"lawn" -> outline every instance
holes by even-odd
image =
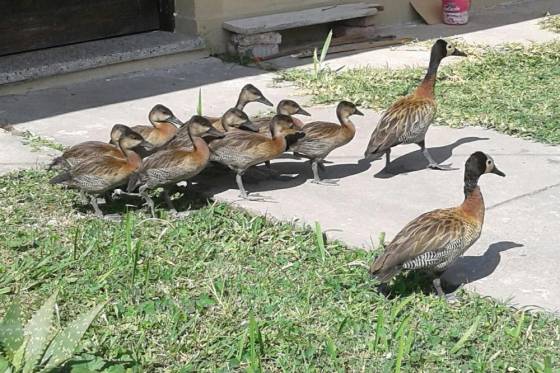
[[[460,45],[468,50],[470,57],[459,62],[440,68],[436,92],[438,107],[437,123],[453,126],[480,125],[505,133],[525,137],[552,144],[560,144],[560,106],[557,101],[560,96],[560,41],[543,44],[534,44],[530,46],[508,45],[494,48]],[[324,70],[319,79],[315,79],[312,71],[304,69],[289,69],[279,73],[279,79],[292,81],[312,96],[315,103],[334,103],[342,99],[347,99],[363,107],[384,110],[394,101],[413,90],[425,74],[424,68],[407,68],[392,70],[368,66],[338,71]]]
[[[272,222],[199,197],[181,202],[193,206],[196,210],[188,219],[172,220],[161,210],[161,219],[149,219],[144,211],[129,211],[120,223],[93,218],[88,209],[80,206],[77,194],[50,186],[46,172],[25,171],[0,178],[0,219],[4,222],[0,227],[0,317],[13,300],[20,300],[28,314],[58,288],[61,324],[98,302],[109,302],[86,334],[82,347],[82,359],[95,359],[84,372],[103,365],[101,361],[123,361],[134,370],[155,371],[366,371],[371,372],[492,371],[545,372],[544,362],[560,363],[560,321],[544,314],[528,314],[467,292],[461,292],[462,304],[453,308],[429,292],[429,280],[419,275],[398,278],[391,299],[378,294],[366,268],[374,254],[333,242],[323,243],[319,230]]]

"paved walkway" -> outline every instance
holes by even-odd
[[[289,220],[297,219],[308,224],[319,221],[329,237],[342,240],[352,246],[372,247],[381,232],[385,232],[389,241],[408,220],[427,210],[459,204],[462,199],[463,164],[470,153],[478,149],[490,153],[508,177],[504,178],[487,175],[480,180],[488,209],[482,237],[449,274],[451,282],[468,282],[468,287],[484,294],[525,306],[536,305],[551,311],[560,311],[560,290],[558,236],[560,229],[560,148],[515,138],[478,128],[451,129],[444,127],[432,127],[428,134],[427,143],[437,162],[451,162],[462,170],[446,172],[427,170],[425,161],[414,145],[395,148],[392,156],[400,174],[390,175],[379,173],[384,162],[360,163],[365,145],[378,119],[378,113],[366,110],[366,116],[355,118],[358,131],[354,141],[331,154],[326,176],[341,179],[338,187],[319,186],[308,182],[311,175],[309,166],[301,161],[284,158],[275,161],[274,168],[295,177],[287,181],[269,181],[247,185],[247,189],[269,195],[273,202],[239,202],[232,175],[227,175],[208,185],[217,199],[230,202],[258,213]],[[0,97],[0,124],[11,124],[68,145],[88,139],[106,140],[110,127],[117,122],[128,124],[146,123],[147,110],[157,102],[170,106],[180,118],[187,118],[194,112],[199,86],[202,86],[205,113],[218,114],[233,104],[239,88],[248,81],[260,87],[273,102],[289,96],[305,104],[307,97],[297,97],[297,91],[288,86],[272,88],[274,75],[256,69],[226,64],[212,57],[201,61],[166,69],[130,74],[23,94]],[[382,55],[395,67],[411,61],[405,51],[386,49],[333,60],[332,64],[342,63],[348,66],[375,63]],[[532,20],[531,27],[524,23],[507,26],[513,38],[520,38],[520,29],[525,33],[524,41],[538,34],[537,40],[549,39],[551,34],[540,32]],[[309,108],[315,119],[335,120],[334,107]],[[27,151],[18,145],[0,159],[5,169],[10,159],[19,160]],[[418,50],[418,64],[427,65],[427,52]],[[252,103],[247,109],[253,115],[266,108]],[[502,30],[487,35],[508,35]]]

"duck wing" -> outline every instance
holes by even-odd
[[[391,242],[380,256],[375,260],[370,269],[370,273],[382,282],[386,282],[402,269],[408,269],[437,268],[461,254],[474,240],[476,228],[473,224],[463,217],[457,208],[435,210],[424,214],[413,220],[402,229]]]
[[[154,128],[153,126],[140,125],[136,125],[136,126],[131,127],[131,129],[139,134],[147,141],[149,140],[147,140],[152,132],[153,132]]]
[[[305,134],[305,136],[292,145],[290,149],[304,156],[311,157],[316,157],[328,154],[332,149],[336,147],[336,139],[341,129],[341,126],[335,123],[327,122],[312,122],[304,125],[302,130]]]
[[[414,95],[410,95],[396,101],[381,117],[377,126],[371,136],[366,152],[366,154],[377,154],[382,153],[394,146],[423,135],[434,118],[436,110],[436,105],[434,100],[426,97],[418,97]]]
[[[237,169],[241,169],[264,161],[272,158],[284,151],[285,145],[278,151],[272,139],[261,134],[243,131],[233,131],[227,133],[224,138],[213,140],[209,145],[211,152],[211,160],[216,161]]]

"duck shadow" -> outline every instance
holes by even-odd
[[[453,292],[463,285],[482,279],[492,274],[496,269],[500,263],[501,259],[500,253],[515,248],[524,246],[521,244],[509,241],[502,241],[491,244],[483,255],[479,256],[461,256],[442,274],[441,279],[442,288],[447,293]],[[434,278],[433,274],[421,271],[411,271],[397,277],[390,288],[388,298],[393,298],[407,296],[414,293],[433,294],[435,291],[432,284]]]
[[[265,166],[259,166],[249,169],[243,177],[245,187],[249,193],[256,193],[297,187],[312,179],[313,175],[310,163],[307,161],[292,160],[294,161],[276,161],[272,163],[272,168],[280,176],[272,177],[264,177],[258,173],[265,174],[266,170]],[[237,185],[235,181],[235,174],[230,170],[217,167],[207,170],[193,179],[197,184],[197,188],[206,195],[211,196],[218,194],[230,189],[237,189]],[[325,166],[325,169],[319,171],[321,176],[326,179],[340,179],[367,171],[371,167],[370,163],[361,159],[358,163],[330,164]]]
[[[420,149],[403,155],[391,161],[388,169],[384,168],[373,176],[377,178],[386,179],[394,177],[401,174],[405,174],[426,169],[429,163],[428,162]],[[428,150],[433,158],[437,163],[442,164],[451,158],[454,149],[464,144],[476,141],[489,140],[488,138],[472,137],[464,137],[451,144],[443,146],[428,148]],[[384,162],[384,156],[380,159]]]

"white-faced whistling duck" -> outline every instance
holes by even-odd
[[[171,211],[177,213],[171,201],[167,188],[175,185],[181,181],[185,181],[199,174],[206,166],[209,160],[210,153],[207,144],[202,138],[204,136],[211,136],[214,138],[222,138],[225,134],[212,127],[210,122],[203,117],[195,115],[181,128],[187,128],[187,132],[190,139],[191,147],[187,148],[183,147],[171,148],[159,151],[143,160],[142,167],[130,177],[127,189],[129,193],[139,187],[139,195],[145,199],[150,209],[152,216],[155,216],[154,203],[146,191],[160,186],[164,188],[163,195],[168,206]]]
[[[175,116],[171,110],[163,105],[158,104],[152,108],[148,116],[151,126],[141,125],[130,127],[135,131],[142,135],[146,141],[156,147],[162,146],[176,135],[178,125],[181,126],[182,122]]]
[[[115,124],[112,128],[110,135],[110,139],[109,143],[98,141],[88,141],[77,144],[64,151],[62,155],[54,159],[48,168],[49,170],[53,169],[68,169],[84,161],[86,161],[99,156],[107,155],[124,158],[125,156],[119,148],[118,143],[123,134],[132,130],[128,127],[121,124]],[[151,147],[151,145],[146,143],[147,147]]]
[[[432,46],[429,67],[423,80],[413,93],[396,101],[383,114],[376,128],[372,134],[364,156],[371,160],[379,158],[384,154],[386,155],[386,167],[387,171],[390,163],[391,148],[397,145],[414,143],[420,146],[424,156],[429,163],[428,168],[446,170],[453,169],[446,165],[440,165],[434,161],[425,145],[425,135],[436,114],[436,103],[434,95],[434,90],[438,68],[443,58],[450,56],[466,56],[466,54],[458,50],[450,43],[440,39]]]
[[[243,111],[248,103],[257,102],[269,106],[274,106],[262,93],[258,88],[251,84],[246,84],[241,90],[234,108]],[[211,117],[205,116],[213,125],[215,127],[221,130],[220,125],[215,123],[222,119],[219,117]]]
[[[306,123],[302,129],[306,136],[294,144],[289,148],[295,153],[311,160],[311,164],[314,178],[312,182],[325,185],[336,185],[336,180],[323,180],[319,177],[318,168],[319,166],[323,167],[322,163],[325,158],[331,151],[348,143],[354,138],[355,132],[355,127],[349,117],[353,115],[363,115],[352,102],[343,101],[338,104],[336,111],[340,124],[320,121]]]
[[[142,162],[140,156],[132,150],[134,147],[146,145],[144,139],[136,132],[128,129],[120,138],[118,145],[124,157],[117,157],[110,155],[93,155],[91,159],[80,163],[73,167],[61,173],[50,180],[50,184],[62,184],[81,191],[90,195],[90,201],[98,217],[103,215],[97,204],[97,200],[96,196],[126,184],[129,176],[139,168]]]
[[[240,197],[251,200],[264,200],[257,197],[253,198],[249,197],[243,185],[242,176],[247,169],[252,166],[276,158],[286,150],[287,146],[304,136],[304,133],[297,130],[291,117],[279,114],[271,120],[270,125],[271,137],[262,134],[239,130],[227,132],[224,138],[214,140],[209,143],[211,152],[210,159],[226,166],[236,172],[236,180],[240,193]]]
[[[445,295],[441,287],[440,275],[479,238],[483,225],[485,210],[485,206],[478,182],[480,176],[487,173],[492,173],[502,176],[506,175],[496,167],[492,158],[484,153],[480,152],[474,152],[465,163],[464,184],[464,190],[465,198],[462,204],[457,207],[433,210],[418,217],[410,222],[398,233],[385,250],[374,262],[370,268],[370,273],[383,284],[389,283],[390,279],[403,270],[427,270],[432,272],[437,276],[433,282],[438,294],[445,297],[448,301],[456,301],[454,294]]]
[[[285,99],[280,101],[277,105],[276,114],[281,114],[290,116],[297,115],[311,116],[312,115],[305,110],[296,102],[288,99]],[[270,134],[269,124],[273,117],[263,117],[265,118],[252,119],[253,124],[259,128],[259,133]],[[298,129],[303,129],[304,123],[300,119],[293,117],[294,123]]]

